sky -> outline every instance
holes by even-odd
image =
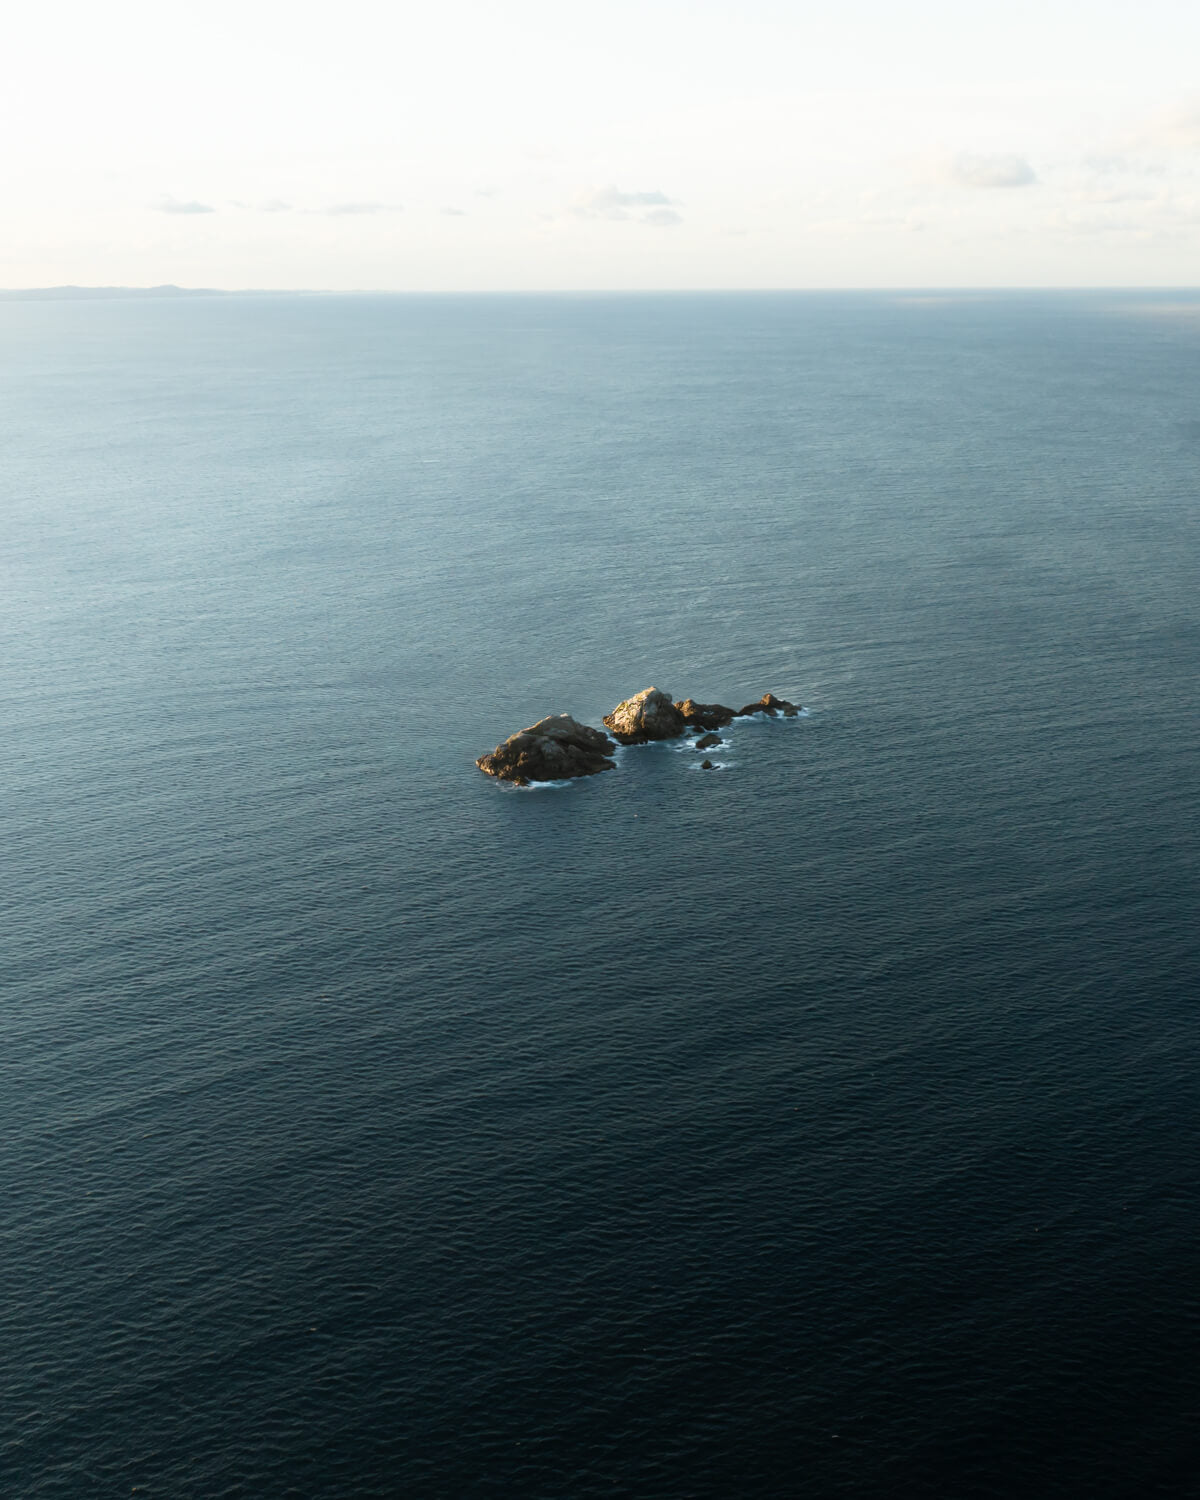
[[[775,0],[504,0],[212,1],[206,5],[47,0],[8,19],[0,62],[0,286],[141,285],[368,290],[478,290],[1193,285],[1200,281],[1200,3],[1171,0],[978,3]]]

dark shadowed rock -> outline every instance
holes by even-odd
[[[651,687],[623,701],[602,721],[620,743],[627,745],[674,738],[682,734],[686,726],[683,716],[666,693]]]
[[[675,708],[681,713],[687,726],[709,731],[727,726],[735,716],[734,710],[719,704],[703,704],[689,698],[674,704]]]
[[[704,735],[696,741],[695,748],[698,750],[704,750],[714,747],[723,743],[722,737],[715,733],[709,733]]]
[[[710,760],[706,759],[701,763],[700,769],[710,770],[715,768],[713,764]]]
[[[579,723],[567,714],[548,717],[510,737],[492,752],[478,758],[476,764],[489,775],[521,785],[536,782],[578,778],[614,768],[616,763],[607,757],[617,748],[608,736],[598,730]]]
[[[774,717],[781,713],[786,717],[797,717],[800,706],[785,700],[780,699],[767,691],[758,702],[746,706],[739,710],[737,717],[741,717],[761,713]]]

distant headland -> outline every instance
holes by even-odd
[[[797,717],[801,706],[765,692],[759,700],[736,710],[720,704],[702,704],[690,698],[674,702],[668,694],[652,686],[623,701],[602,720],[609,734],[581,723],[567,714],[552,715],[514,734],[475,762],[485,773],[518,786],[590,776],[617,766],[611,757],[619,745],[635,745],[681,737],[690,730],[701,732],[694,748],[702,750],[724,743],[717,731],[730,725],[735,718],[756,715]],[[705,760],[701,769],[713,769],[712,762]]]
[[[207,288],[184,288],[171,284],[149,287],[98,286],[94,287],[68,285],[43,288],[0,290],[0,300],[104,300],[134,298],[178,298],[226,295],[217,289]]]
[[[147,287],[105,286],[82,286],[68,285],[40,288],[0,289],[0,301],[79,301],[102,300],[167,300],[201,298],[274,298],[324,296],[330,294],[319,289],[195,288],[181,287],[171,283]]]

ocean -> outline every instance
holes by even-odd
[[[0,977],[0,1492],[17,1500],[218,1497],[1176,1496],[1200,1493],[1200,983],[1197,746],[1200,568],[1200,293],[208,297],[0,304],[0,698],[4,704]],[[527,792],[485,778],[473,760],[537,717],[566,711],[589,723],[649,685],[737,707],[767,690],[805,705],[797,720],[737,722],[706,773],[689,741],[625,749],[615,772]]]

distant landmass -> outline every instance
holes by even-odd
[[[183,288],[170,284],[151,287],[97,287],[63,286],[35,289],[0,290],[0,300],[63,300],[129,298],[161,298],[222,295],[218,289],[200,288]]]
[[[324,289],[188,288],[165,284],[151,287],[95,286],[67,286],[21,289],[0,289],[0,301],[25,300],[71,300],[162,299],[204,297],[288,297],[329,295]],[[376,291],[367,295],[382,295]]]

